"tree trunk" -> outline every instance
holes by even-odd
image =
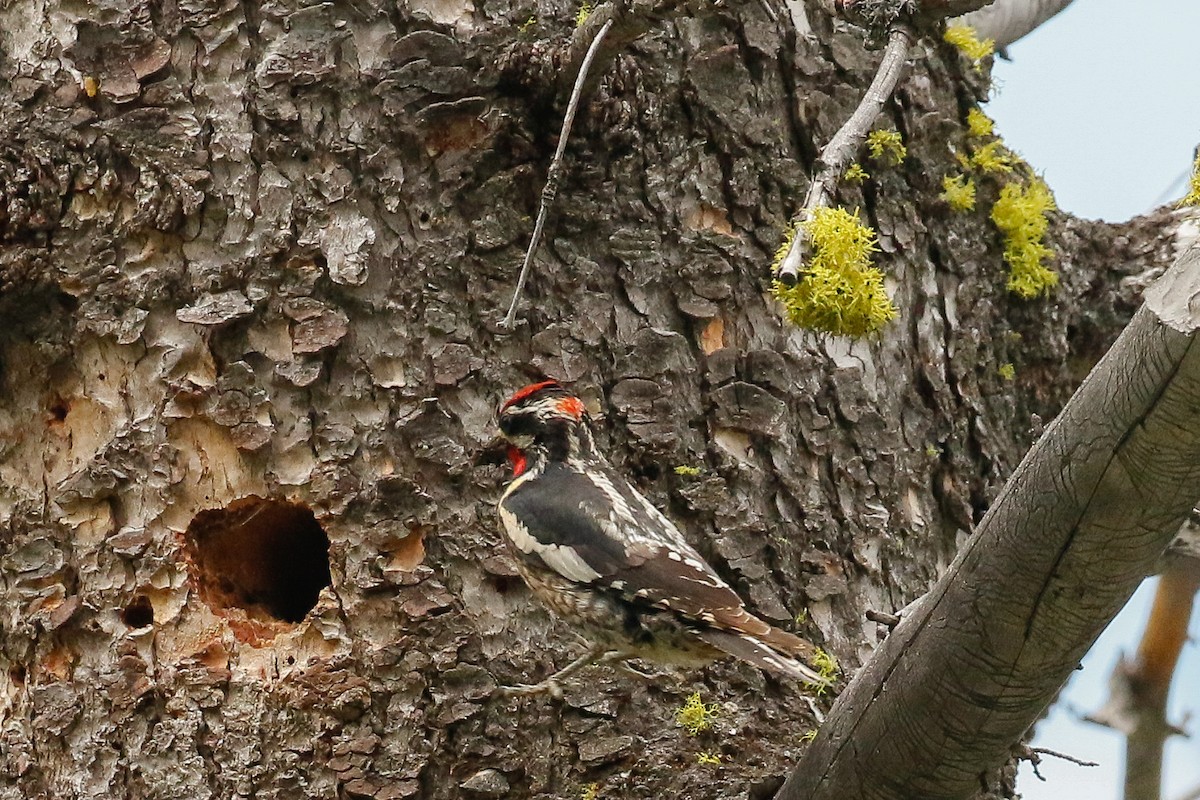
[[[570,629],[532,602],[500,546],[493,508],[506,474],[479,459],[500,399],[535,375],[571,381],[597,412],[599,442],[762,616],[811,638],[852,673],[883,634],[864,612],[898,610],[930,587],[1035,437],[1133,313],[1146,277],[1166,265],[1178,219],[1165,213],[1115,227],[1056,216],[1050,235],[1062,283],[1047,297],[1025,302],[1007,292],[1002,240],[985,213],[1000,183],[981,179],[979,211],[953,215],[937,195],[965,139],[965,110],[985,92],[984,78],[944,42],[919,46],[883,121],[903,132],[909,156],[899,167],[870,164],[871,179],[837,198],[875,226],[898,317],[878,337],[855,344],[788,327],[768,295],[770,259],[803,195],[815,156],[869,84],[876,56],[814,4],[740,3],[661,23],[596,68],[602,77],[577,118],[560,193],[515,331],[500,328],[562,114],[556,79],[577,10],[564,5],[417,1],[407,4],[47,3],[0,9],[0,615],[0,798],[569,797],[715,797],[769,796],[800,756],[816,720],[800,689],[729,661],[648,684],[599,668],[568,688],[564,701],[489,699],[494,686],[538,679],[582,651]],[[674,715],[693,690],[719,707],[714,729],[689,737]],[[1014,787],[993,775],[991,791],[1012,797]]]

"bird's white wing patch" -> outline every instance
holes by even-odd
[[[516,516],[501,505],[499,509],[500,516],[512,543],[522,553],[538,556],[547,566],[570,580],[582,583],[589,583],[599,578],[600,574],[591,568],[572,547],[553,544],[545,544],[537,540],[520,521]]]

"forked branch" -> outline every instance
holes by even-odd
[[[833,137],[822,151],[818,159],[819,170],[811,183],[797,221],[803,223],[811,219],[816,209],[829,206],[833,186],[846,169],[895,89],[913,39],[913,33],[907,26],[897,25],[890,32],[880,65],[870,86],[852,115]],[[809,241],[803,226],[799,226],[790,248],[778,265],[776,277],[785,284],[795,284],[803,270]]]

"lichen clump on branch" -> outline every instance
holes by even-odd
[[[973,108],[966,113],[967,153],[959,152],[956,157],[965,174],[943,176],[941,199],[952,209],[960,212],[973,210],[976,200],[976,185],[972,174],[986,184],[988,179],[999,183],[999,195],[990,212],[990,218],[1004,236],[1004,258],[1010,269],[1006,288],[1027,300],[1048,292],[1058,283],[1058,275],[1043,264],[1052,253],[1043,240],[1048,227],[1048,213],[1056,209],[1053,197],[1045,182],[1034,176],[1018,155],[1009,150],[995,132],[994,123],[981,109]]]
[[[811,241],[813,252],[807,271],[796,285],[790,287],[776,280],[772,288],[773,294],[783,305],[791,322],[797,326],[844,336],[860,337],[875,332],[896,316],[897,311],[884,290],[882,272],[871,265],[871,254],[877,250],[874,232],[860,221],[857,215],[841,208],[817,208],[810,220],[801,223],[801,228]],[[776,266],[787,253],[796,234],[794,227],[788,233],[776,256]]]
[[[1011,268],[1007,288],[1025,299],[1030,299],[1049,290],[1058,283],[1058,274],[1042,265],[1043,259],[1051,255],[1050,249],[1044,244],[1043,239],[1048,227],[1048,213],[1057,208],[1050,190],[1042,180],[1035,178],[1024,184],[1013,182],[1004,185],[991,213],[992,220],[1003,234],[1005,247],[1004,258]]]
[[[994,52],[995,44],[992,39],[980,40],[974,28],[968,25],[958,24],[948,26],[943,35],[944,40],[955,47],[965,56],[972,61],[973,65],[976,70],[980,69],[982,61]]]
[[[1193,170],[1189,182],[1189,190],[1185,197],[1178,203],[1179,207],[1190,206],[1200,206],[1200,155],[1198,155],[1193,165]]]

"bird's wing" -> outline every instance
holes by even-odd
[[[500,501],[501,517],[515,546],[525,555],[538,557],[545,565],[568,579],[615,591],[631,600],[664,608],[717,625],[746,615],[741,599],[685,540],[677,528],[621,477],[607,470],[576,471],[564,465],[550,464],[537,478],[537,489],[529,482],[516,487]]]

